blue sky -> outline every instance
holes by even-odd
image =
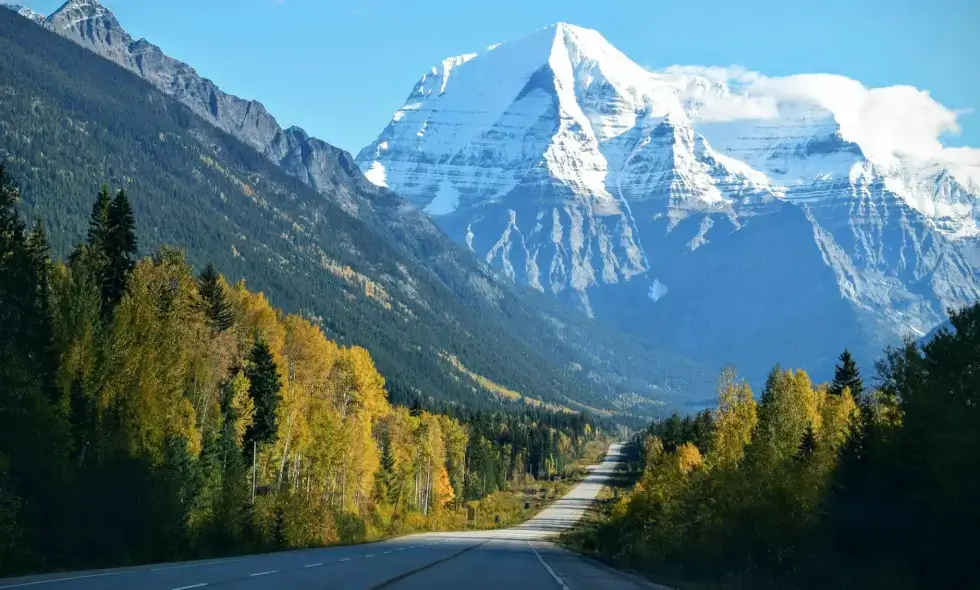
[[[479,2],[433,0],[187,0],[103,0],[135,38],[146,37],[174,57],[186,61],[230,93],[262,101],[284,126],[298,124],[310,133],[355,153],[375,138],[407,96],[420,76],[444,57],[477,50],[495,42],[517,38],[558,20],[597,29],[613,44],[637,62],[653,69],[675,64],[728,66],[734,63],[770,76],[820,72],[842,74],[872,87],[906,84],[930,91],[934,98],[951,109],[980,109],[980,0],[827,0],[796,2],[785,0],[534,0],[495,0]],[[980,146],[980,116],[980,112],[960,116],[961,136],[943,138],[948,145]],[[59,7],[61,0],[19,0],[45,15]]]

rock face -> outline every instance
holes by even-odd
[[[36,23],[41,24],[45,19],[44,15],[37,12],[30,8],[15,4],[3,4],[3,6]]]
[[[454,242],[422,210],[389,189],[368,181],[349,153],[309,136],[297,126],[283,130],[261,104],[224,93],[211,81],[199,76],[191,66],[168,57],[160,48],[143,39],[136,40],[124,30],[111,12],[94,0],[70,0],[48,17],[6,4],[0,4],[137,75],[186,106],[211,125],[250,145],[280,168],[315,189],[323,203],[296,195],[282,197],[294,202],[282,206],[301,205],[305,212],[299,223],[317,227],[330,212],[328,201],[337,204],[347,213],[368,223],[377,235],[418,264],[428,276],[429,283],[415,279],[404,269],[375,278],[380,282],[389,281],[420,305],[427,306],[426,284],[439,283],[450,290],[465,308],[494,310],[486,315],[495,327],[481,330],[488,345],[498,336],[489,332],[496,329],[525,343],[561,371],[577,374],[574,379],[601,393],[620,411],[638,414],[661,413],[665,404],[673,408],[702,407],[711,403],[715,370],[591,320],[586,316],[527,289],[516,289],[470,252]],[[447,318],[454,321],[446,310],[439,310]]]
[[[378,138],[358,155],[357,162],[372,182],[392,189],[432,215],[444,230],[513,280],[568,300],[645,338],[712,364],[733,362],[753,379],[760,379],[773,362],[805,367],[826,378],[839,351],[849,345],[866,364],[887,344],[906,334],[923,335],[943,319],[945,310],[980,299],[977,238],[980,233],[980,190],[971,176],[933,162],[869,159],[858,145],[846,140],[832,114],[806,104],[783,105],[777,118],[729,121],[700,116],[706,97],[732,96],[738,90],[698,75],[652,73],[634,63],[594,31],[560,23],[519,40],[443,61],[424,75]]]
[[[94,0],[70,0],[48,17],[15,5],[4,5],[50,30],[137,74],[165,93],[175,98],[211,124],[250,145],[288,172],[339,203],[347,212],[370,221],[375,215],[375,199],[390,201],[397,197],[366,182],[349,154],[325,142],[309,136],[299,127],[283,129],[260,102],[247,100],[225,93],[212,81],[202,77],[189,65],[169,57],[157,46],[144,39],[135,40],[119,23],[112,12]],[[438,231],[425,216],[419,215],[413,221],[428,231]]]

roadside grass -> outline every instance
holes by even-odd
[[[482,499],[434,511],[427,516],[417,512],[411,512],[401,515],[394,514],[390,507],[378,505],[373,509],[365,541],[372,542],[404,535],[431,532],[448,532],[507,528],[523,523],[554,502],[561,498],[589,474],[587,467],[601,461],[609,445],[607,441],[591,441],[586,446],[580,458],[550,479],[535,480],[530,475],[521,482],[512,483],[505,489],[494,492]],[[468,507],[473,507],[475,517],[473,521],[468,520]]]

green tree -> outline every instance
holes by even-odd
[[[277,433],[277,409],[281,400],[281,393],[282,381],[274,359],[267,343],[257,339],[249,354],[245,374],[250,383],[250,393],[255,408],[254,421],[246,431],[245,440],[261,444],[275,441]]]
[[[201,305],[209,326],[213,332],[218,333],[227,330],[233,326],[235,321],[234,311],[228,299],[219,275],[212,263],[208,263],[198,278],[198,290],[201,297]]]
[[[39,217],[27,238],[27,248],[37,275],[37,282],[39,291],[38,296],[43,307],[43,313],[48,314],[47,310],[49,290],[49,281],[51,261],[50,244],[42,221]]]
[[[806,460],[815,452],[817,444],[815,433],[811,425],[808,425],[801,439],[800,444],[795,457],[800,460]]]
[[[16,207],[21,192],[0,165],[0,452],[4,456],[3,493],[11,494],[9,503],[1,508],[0,520],[6,520],[5,528],[22,532],[24,541],[23,554],[61,555],[70,539],[48,534],[67,519],[63,493],[66,472],[67,442],[65,423],[45,392],[50,383],[51,347],[52,336],[46,310],[46,295],[40,288],[42,270],[49,262],[39,265]],[[31,564],[27,560],[2,563],[13,557],[0,554],[0,566],[25,567]],[[34,246],[41,247],[35,235]]]
[[[91,212],[87,237],[87,245],[92,249],[104,253],[107,247],[109,226],[109,218],[111,203],[110,190],[108,184],[103,184],[98,195]]]
[[[382,432],[381,441],[381,453],[378,473],[375,479],[375,498],[385,502],[394,503],[399,495],[398,484],[398,479],[396,471],[396,463],[390,435],[386,429]]]
[[[849,351],[846,348],[839,357],[840,362],[835,369],[835,375],[830,387],[829,392],[835,395],[841,395],[845,388],[849,388],[852,396],[857,401],[861,400],[864,388],[859,369],[857,365]]]
[[[106,262],[105,273],[103,277],[103,299],[108,309],[115,308],[125,291],[127,276],[134,266],[137,247],[135,220],[130,202],[124,190],[120,190],[109,206],[104,250]]]

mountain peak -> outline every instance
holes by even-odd
[[[92,19],[98,19],[118,27],[118,22],[111,11],[95,0],[68,0],[57,10],[46,19],[53,22],[58,21],[64,26],[71,26]]]
[[[0,7],[5,8],[39,24],[45,20],[45,16],[42,14],[30,8],[17,4],[11,4],[0,2]]]

